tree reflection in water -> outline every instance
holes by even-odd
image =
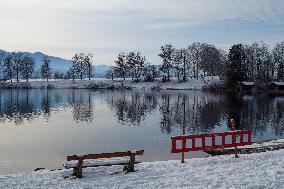
[[[115,112],[115,115],[120,123],[123,125],[134,126],[139,126],[144,119],[145,119],[147,115],[152,113],[156,108],[157,106],[157,102],[156,93],[154,92],[145,92],[141,93],[141,91],[129,91],[125,90],[127,91],[115,91],[111,93],[109,93],[107,98],[106,99],[107,103],[108,103],[111,110],[111,111]]]
[[[103,90],[95,92],[89,90],[69,89],[65,90],[51,89],[26,90],[22,89],[14,89],[8,90],[0,90],[0,123],[12,122],[16,125],[42,118],[48,122],[54,112],[59,112],[62,110],[71,109],[73,120],[77,122],[92,122],[95,118],[95,111],[102,111],[96,108],[95,103],[99,102],[106,105],[104,111],[109,111],[113,112],[119,124],[127,126],[143,126],[145,121],[152,115],[157,115],[154,118],[162,133],[172,133],[175,129],[180,134],[184,124],[187,133],[197,133],[212,132],[216,130],[229,130],[227,123],[230,118],[234,118],[237,124],[237,129],[249,129],[258,135],[266,135],[268,131],[272,133],[276,136],[282,136],[284,132],[284,96],[273,97],[263,94],[251,96],[243,96],[233,93],[213,93],[197,91],[146,91],[124,90]]]

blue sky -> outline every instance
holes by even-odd
[[[161,63],[158,55],[160,46],[166,43],[170,43],[177,47],[185,47],[195,41],[206,42],[227,50],[232,44],[240,42],[249,43],[262,40],[272,46],[277,41],[284,40],[284,0],[278,0],[174,0],[49,0],[0,0],[0,48],[9,51],[19,50],[32,52],[39,51],[52,55],[70,59],[74,53],[83,51],[94,53],[96,64],[112,64],[119,52],[134,50],[140,50],[147,58],[149,62],[156,64]]]

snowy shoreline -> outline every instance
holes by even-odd
[[[177,160],[153,162],[144,162],[136,166],[136,172],[127,174],[122,173],[122,167],[120,166],[89,168],[84,169],[84,177],[81,179],[64,179],[63,177],[71,174],[71,170],[58,170],[56,171],[42,170],[35,172],[17,174],[0,176],[0,188],[90,188],[271,188],[276,189],[284,186],[284,159],[282,158],[284,154],[284,150],[275,151],[246,155],[240,155],[241,157],[236,159],[231,155],[214,157],[190,159],[186,160],[186,163],[182,164]]]
[[[164,83],[159,80],[151,82],[136,82],[129,80],[125,80],[117,79],[113,80],[109,79],[96,78],[89,80],[67,80],[59,79],[55,80],[53,79],[49,81],[39,79],[31,80],[28,82],[23,81],[17,82],[10,82],[8,81],[4,82],[0,82],[0,88],[5,89],[42,89],[46,88],[57,89],[135,89],[158,90],[190,90],[194,89],[198,90],[205,89],[220,88],[222,85],[222,81],[217,77],[207,77],[203,79],[189,79],[185,82],[180,82],[174,79],[172,81]]]

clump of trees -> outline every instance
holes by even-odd
[[[220,68],[225,65],[227,60],[226,54],[222,49],[217,49],[214,45],[210,45],[205,43],[201,43],[195,42],[185,48],[175,48],[171,45],[167,44],[161,47],[161,52],[158,56],[162,58],[162,63],[160,69],[165,75],[164,78],[165,81],[170,81],[170,76],[175,75],[179,81],[186,81],[187,77],[190,77],[198,79],[200,77],[200,73],[203,72],[203,77],[207,75],[221,75],[221,71]]]
[[[142,80],[147,81],[151,81],[155,78],[156,71],[147,61],[145,57],[139,51],[135,52],[136,51],[132,51],[128,53],[120,53],[117,58],[118,59],[114,61],[115,65],[113,68],[113,71],[110,71],[109,74],[112,73],[112,75],[114,75],[119,78],[123,78],[124,80],[128,77],[137,82]],[[155,72],[155,74],[152,73]]]
[[[23,53],[19,52],[12,52],[2,57],[1,64],[2,70],[5,78],[12,81],[12,80],[15,76],[17,82],[19,82],[20,76],[27,81],[28,81],[29,78],[31,78],[34,71],[35,64],[35,60],[32,57],[24,56]]]
[[[93,75],[93,68],[94,70],[93,61],[93,54],[89,53],[76,53],[72,58],[72,65],[69,69],[66,74],[66,79],[74,79],[78,78],[81,80],[83,80],[83,78],[88,77],[89,81]]]
[[[254,81],[259,88],[266,88],[271,81],[283,81],[284,65],[284,42],[278,42],[270,52],[268,45],[263,42],[255,42],[250,45],[240,44],[234,45],[230,48],[228,58],[228,64],[226,64],[226,79],[228,87],[235,87],[239,82],[246,81]]]

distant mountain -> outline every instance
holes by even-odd
[[[50,62],[51,68],[54,72],[57,71],[65,73],[69,68],[72,64],[72,60],[69,60],[58,57],[48,55]],[[41,52],[37,52],[33,53],[29,52],[21,52],[26,56],[33,57],[35,60],[36,64],[35,68],[35,72],[38,72],[42,64],[42,61],[43,57],[47,54],[45,54]],[[94,77],[105,77],[106,75],[107,70],[110,69],[110,66],[106,65],[97,65],[95,66],[94,67]],[[0,49],[0,55],[9,53],[11,52],[7,52]]]
[[[107,72],[111,67],[112,66],[104,65],[96,65],[98,66],[94,66],[94,70],[93,75],[94,73],[94,77],[102,78],[106,77]]]

